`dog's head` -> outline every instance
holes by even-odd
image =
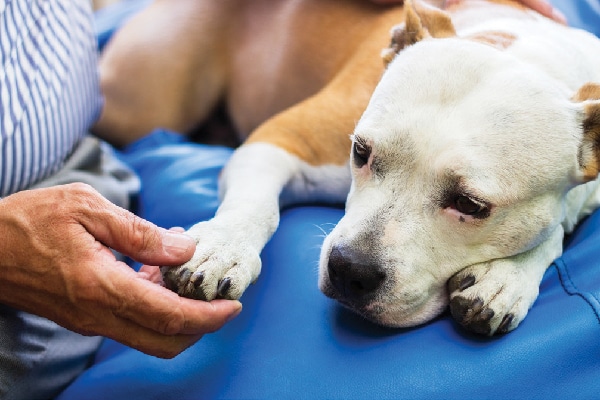
[[[574,96],[546,75],[505,52],[479,43],[453,38],[424,40],[408,47],[389,65],[352,137],[351,164],[353,182],[347,201],[345,215],[325,240],[320,259],[319,287],[327,295],[377,323],[397,327],[415,326],[437,316],[448,304],[447,279],[467,266],[524,252],[536,246],[561,227],[569,206],[565,200],[570,188],[597,178],[600,159],[600,86],[589,84]]]

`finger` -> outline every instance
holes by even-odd
[[[162,317],[160,313],[147,312],[153,306],[152,302],[146,301],[140,304],[132,303],[138,297],[130,294],[148,287],[159,288],[168,293],[173,293],[148,281],[137,278],[137,273],[122,262],[117,262],[111,266],[99,269],[100,273],[97,277],[95,286],[103,288],[104,295],[100,296],[92,294],[73,304],[73,309],[79,309],[73,314],[79,317],[69,319],[69,312],[54,320],[69,329],[88,335],[100,335],[105,336],[148,354],[163,358],[172,358],[196,342],[205,334],[215,330],[217,326],[204,326],[200,329],[174,332],[165,331],[159,322]],[[116,284],[112,281],[123,282],[127,280],[133,284],[129,285]],[[139,314],[139,318],[129,318],[133,315]],[[156,296],[149,290],[151,298]],[[144,285],[138,285],[137,282],[144,282]],[[89,305],[90,298],[93,304]]]
[[[126,319],[116,319],[113,323],[114,331],[108,332],[102,335],[147,354],[158,357],[170,359],[181,353],[202,338],[204,334],[190,335],[183,334],[175,335],[164,335],[152,330],[136,324]]]
[[[160,285],[164,286],[164,282],[162,274],[159,266],[151,266],[146,264],[142,265],[138,271],[138,275],[143,278]],[[185,229],[181,227],[173,227],[169,229],[169,231],[180,232],[185,232]]]
[[[402,0],[371,0],[372,3],[379,4],[403,4],[404,1]]]
[[[142,265],[137,273],[140,277],[156,284],[163,285],[164,287],[164,283],[162,275],[158,266]]]
[[[557,9],[552,6],[548,1],[542,0],[521,0],[522,3],[528,7],[538,12],[543,15],[556,21],[563,24],[567,24],[567,20],[565,16]]]
[[[191,334],[202,331],[208,333],[214,332],[220,329],[227,323],[236,317],[241,313],[243,306],[238,300],[228,300],[220,299],[207,302],[179,297],[182,301],[182,307],[186,310],[186,314],[193,316],[187,320],[181,333],[186,334]]]
[[[165,288],[149,281],[141,278],[134,272],[130,271],[112,271],[104,282],[114,305],[115,313],[119,317],[127,319],[139,325],[165,335],[188,334],[202,334],[215,331],[220,328],[228,321],[238,315],[243,306],[238,301],[222,300],[207,302],[184,298]]]
[[[105,336],[118,342],[147,354],[158,357],[170,359],[181,353],[202,338],[203,334],[190,334],[164,335],[156,331],[137,324],[127,319],[112,315],[109,321],[102,321],[102,328],[93,334]]]
[[[196,246],[195,240],[186,234],[160,228],[132,214],[127,216],[127,219],[116,218],[112,219],[108,217],[106,222],[110,223],[108,235],[104,237],[96,236],[99,241],[139,262],[150,265],[175,266],[185,263],[193,256]]]
[[[192,257],[196,244],[193,238],[177,231],[170,231],[159,227],[113,204],[91,189],[84,187],[79,187],[83,205],[78,217],[80,222],[92,236],[104,244],[139,262],[151,265],[179,265],[184,263]]]

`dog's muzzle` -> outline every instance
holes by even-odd
[[[328,264],[328,273],[332,288],[336,292],[332,297],[344,302],[344,301],[355,304],[359,304],[364,303],[372,299],[377,290],[381,287],[386,278],[386,273],[377,263],[365,262],[363,261],[366,257],[359,252],[344,246],[334,246],[330,253]]]

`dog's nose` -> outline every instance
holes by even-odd
[[[360,262],[365,256],[360,256],[350,249],[343,247],[334,246],[329,255],[328,269],[329,279],[339,295],[349,300],[360,300],[375,292],[381,285],[386,277],[385,273],[377,264],[366,263]]]

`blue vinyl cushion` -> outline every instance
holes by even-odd
[[[160,360],[106,339],[93,365],[61,395],[60,399],[116,399],[305,398],[309,399],[430,398],[594,398],[600,394],[600,245],[600,212],[596,213],[578,229],[564,255],[547,272],[542,283],[540,297],[526,319],[516,331],[498,338],[483,338],[466,333],[446,314],[425,326],[411,329],[386,329],[368,323],[323,296],[316,286],[319,248],[323,235],[342,215],[341,209],[314,206],[293,208],[284,212],[280,228],[263,252],[263,272],[259,280],[243,295],[244,312],[220,331],[206,336],[197,344],[172,360]],[[122,157],[138,170],[144,183],[141,215],[164,226],[185,225],[192,222],[188,214],[207,215],[216,209],[216,164],[225,162],[231,150],[187,143],[179,136],[163,132],[157,132],[137,145]],[[170,171],[169,156],[176,172]]]
[[[242,314],[216,333],[207,336],[173,360],[163,360],[146,355],[106,339],[92,366],[61,395],[58,399],[211,399],[215,398],[306,399],[472,399],[589,399],[600,398],[600,210],[588,218],[568,240],[565,252],[547,271],[541,285],[539,298],[520,327],[512,333],[495,338],[484,338],[467,333],[454,323],[448,313],[425,325],[411,329],[388,329],[376,326],[347,311],[321,294],[316,286],[319,249],[323,236],[342,216],[342,209],[317,206],[284,210],[279,229],[262,253],[263,273],[242,297],[244,308]],[[216,177],[231,153],[230,149],[193,144],[172,133],[158,131],[126,150],[121,156],[140,173],[143,184],[139,214],[162,226],[188,226],[197,220],[209,218],[216,210]],[[600,27],[599,2],[590,0],[555,0],[571,20],[588,29]]]

